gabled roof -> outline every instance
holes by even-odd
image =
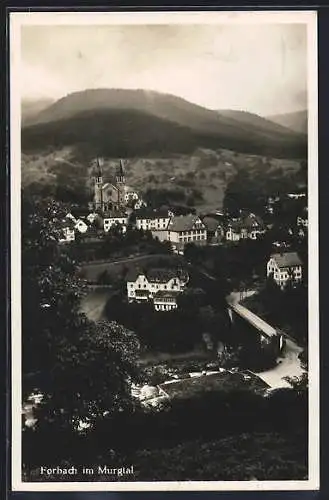
[[[103,218],[105,219],[112,218],[126,218],[128,217],[126,213],[124,212],[116,211],[112,211],[110,212],[106,212],[103,214]]]
[[[165,283],[174,278],[178,278],[180,277],[180,273],[176,270],[172,269],[160,268],[155,268],[146,271],[146,276],[149,282],[161,283]]]
[[[158,210],[144,209],[140,209],[136,215],[136,219],[152,219],[165,218],[169,218],[168,210]]]
[[[136,290],[135,291],[135,295],[141,297],[148,297],[149,295],[149,291],[147,290],[142,290],[138,289]]]
[[[133,269],[129,271],[127,277],[127,281],[136,281],[139,275],[144,275],[150,283],[167,283],[170,279],[177,278],[187,282],[189,278],[187,272],[181,269],[154,268],[146,271],[139,269]]]
[[[221,225],[218,219],[217,219],[213,217],[207,216],[203,218],[202,221],[205,225],[208,231],[212,231],[215,232],[217,228]]]
[[[109,182],[106,183],[102,185],[102,190],[105,190],[109,188],[109,187],[114,190],[117,190],[118,192],[118,189],[116,185]]]
[[[74,230],[75,228],[75,224],[73,220],[69,218],[65,218],[67,219],[61,220],[56,222],[56,227],[59,229],[63,229],[68,228],[66,229]]]
[[[172,217],[169,223],[168,228],[170,231],[178,231],[176,232],[186,231],[194,229],[195,225],[199,223],[200,225],[200,229],[206,229],[205,225],[202,222],[199,216],[190,214],[189,215],[181,216],[176,216]]]
[[[297,253],[298,252],[286,252],[284,253],[279,253],[273,254],[271,255],[271,259],[275,260],[276,263],[279,268],[283,268],[297,266],[302,265],[302,262],[300,258]]]
[[[75,226],[80,222],[82,222],[86,224],[87,226],[91,226],[93,224],[85,217],[79,217],[76,219]]]
[[[181,293],[178,291],[174,291],[160,290],[156,292],[153,297],[155,302],[157,299],[169,298],[172,299],[176,299],[177,295]]]
[[[244,229],[250,231],[254,229],[260,229],[260,230],[264,229],[264,223],[262,219],[258,216],[254,214],[251,213],[242,217],[234,219],[231,219],[227,224],[228,228],[231,227],[234,231],[238,231],[239,232]]]

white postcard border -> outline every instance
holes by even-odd
[[[10,145],[11,231],[11,313],[12,373],[12,491],[19,491],[195,491],[199,490],[203,491],[292,490],[314,490],[319,489],[319,307],[318,219],[318,159],[317,144],[318,140],[317,77],[317,12],[313,10],[303,11],[185,12],[78,12],[11,12],[9,17],[10,39]],[[20,28],[26,25],[41,25],[64,24],[68,25],[113,24],[148,24],[246,24],[307,23],[308,40],[308,142],[309,250],[309,357],[309,479],[304,481],[209,481],[151,482],[22,482],[21,405],[21,242],[20,227],[21,151],[20,130],[21,126],[20,109]]]

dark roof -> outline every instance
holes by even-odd
[[[138,296],[144,297],[148,297],[149,293],[149,291],[147,290],[141,290],[137,289],[136,291],[135,289],[135,295]]]
[[[152,219],[163,218],[167,218],[169,217],[168,212],[168,210],[164,210],[162,209],[158,210],[146,209],[140,209],[136,214],[136,219]]]
[[[112,211],[110,212],[104,212],[103,217],[104,218],[126,218],[127,216],[128,215],[124,212],[116,211]]]
[[[179,278],[188,281],[188,273],[181,269],[155,268],[148,270],[143,270],[138,268],[136,269],[132,269],[128,272],[127,277],[127,281],[136,281],[139,275],[144,275],[149,282],[158,283],[167,283],[170,279],[175,278]]]
[[[200,220],[199,216],[190,214],[189,215],[181,216],[176,216],[172,217],[169,223],[168,228],[170,231],[175,231],[179,232],[182,231],[186,231],[194,229],[195,224],[201,222],[200,229],[205,229],[205,227],[201,220]]]
[[[208,231],[213,231],[214,233],[220,224],[220,222],[216,218],[208,216],[207,216],[202,219],[202,220],[206,227]]]
[[[146,276],[149,282],[167,282],[171,279],[180,277],[180,272],[176,270],[172,269],[160,268],[155,268],[146,271]]]
[[[253,229],[255,227],[261,228],[264,227],[264,223],[262,219],[258,216],[253,214],[250,214],[243,218],[243,222],[242,220],[244,226],[249,229]]]
[[[279,253],[273,254],[272,253],[271,258],[275,260],[279,268],[298,266],[302,264],[302,262],[300,258],[297,253],[298,252],[288,252],[286,253]]]
[[[252,214],[251,214],[246,215],[246,216],[228,221],[228,227],[232,227],[233,230],[238,231],[245,229],[249,231],[255,229],[255,228],[262,229],[264,228],[264,223],[260,217],[256,215]]]
[[[157,299],[169,298],[176,299],[177,295],[181,292],[177,291],[173,291],[159,290],[159,291],[155,293],[153,297],[154,297],[155,301]]]

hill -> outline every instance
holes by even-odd
[[[126,159],[125,164],[127,183],[144,193],[150,190],[174,191],[183,198],[193,196],[195,200],[195,205],[198,211],[210,211],[222,208],[224,196],[227,188],[240,172],[245,172],[248,179],[257,185],[267,185],[269,190],[279,184],[291,190],[296,188],[296,175],[300,169],[301,162],[293,159],[275,159],[235,152],[223,149],[214,150],[202,148],[198,148],[191,154],[166,154],[168,155],[130,157]],[[86,203],[92,198],[91,174],[87,158],[81,148],[66,147],[61,149],[56,147],[51,151],[35,154],[22,154],[22,185],[34,192],[70,201]],[[112,156],[105,159],[103,168],[105,181],[112,177],[119,158]],[[239,190],[248,189],[250,182],[239,183]],[[195,196],[197,190],[201,196]]]
[[[285,126],[275,122],[256,114],[245,111],[233,110],[218,110],[218,113],[223,116],[230,120],[233,125],[234,121],[236,124],[239,123],[241,127],[247,127],[253,130],[262,130],[267,133],[271,134],[288,135],[295,134],[297,133]]]
[[[307,130],[308,118],[307,110],[300,111],[289,113],[270,116],[267,118],[275,123],[288,128],[297,133],[307,134]]]
[[[23,99],[21,105],[21,113],[22,121],[23,125],[27,125],[33,121],[40,112],[52,105],[54,101],[51,99],[39,99],[37,100]]]
[[[252,125],[233,118],[224,113],[219,113],[188,102],[175,96],[140,90],[124,90],[96,89],[71,94],[61,99],[39,113],[22,131],[22,146],[24,151],[38,151],[53,147],[64,147],[70,145],[78,145],[93,154],[128,157],[142,155],[160,155],[170,153],[191,153],[199,147],[214,149],[223,148],[246,153],[267,155],[284,158],[304,157],[306,153],[306,139],[301,136],[276,125],[271,125],[265,120],[255,118]]]

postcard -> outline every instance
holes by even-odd
[[[317,85],[317,16],[315,11],[100,12],[32,11],[10,13],[11,326],[12,366],[12,489],[16,491],[175,491],[314,490],[319,488],[319,374]]]

